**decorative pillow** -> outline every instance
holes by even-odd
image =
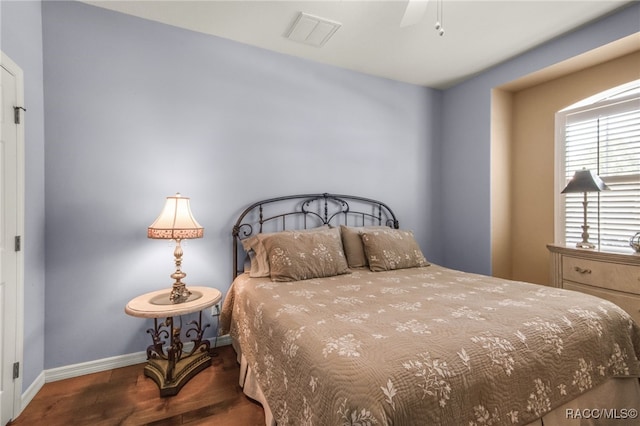
[[[322,231],[330,229],[328,225],[324,225],[319,227],[315,228],[292,231],[282,231],[274,233],[263,233],[252,236],[241,241],[245,251],[248,253],[251,265],[249,272],[250,277],[270,277],[270,271],[267,253],[263,243],[265,239],[282,234],[293,233],[310,233]]]
[[[426,266],[430,265],[425,258],[411,231],[399,230],[389,228],[384,230],[376,230],[362,233],[362,240],[369,267],[371,271],[381,271]]]
[[[318,232],[308,233],[290,232],[272,236],[264,240],[263,244],[268,254],[271,279],[275,281],[293,281],[333,276],[350,272],[347,265],[342,246],[340,231],[336,228]]]
[[[340,225],[341,234],[344,251],[347,259],[348,265],[351,268],[367,267],[368,265],[361,236],[362,232],[368,232],[380,229],[390,229],[389,227],[385,226],[351,227]]]

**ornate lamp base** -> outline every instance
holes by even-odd
[[[588,232],[589,226],[587,225],[586,216],[586,200],[584,203],[585,207],[584,216],[584,223],[582,226],[583,232],[581,236],[582,236],[582,241],[577,243],[576,246],[577,248],[586,249],[595,249],[595,244],[591,243],[588,241],[589,237],[589,233]]]
[[[180,283],[177,285],[174,283],[172,290],[170,294],[170,300],[173,304],[186,302],[192,294],[186,287],[184,283]]]
[[[183,251],[180,243],[181,239],[176,239],[176,247],[174,251],[176,270],[175,272],[171,274],[171,278],[175,279],[170,296],[170,301],[175,304],[186,302],[191,294],[191,292],[186,288],[186,284],[180,281],[186,277],[186,273],[181,270],[181,266]]]

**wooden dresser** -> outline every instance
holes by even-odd
[[[609,300],[616,304],[631,314],[635,321],[640,325],[640,255],[631,253],[624,254],[572,248],[552,245],[547,245],[551,255],[551,281],[553,286],[587,293]]]

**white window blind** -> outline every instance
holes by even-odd
[[[561,128],[561,139],[564,143],[564,163],[562,167],[566,184],[576,171],[585,168],[596,172],[611,190],[597,193],[588,193],[588,209],[589,241],[595,244],[601,250],[629,250],[629,238],[640,231],[640,98],[637,93],[622,99],[611,99],[580,108],[565,110],[559,114],[559,124]],[[566,194],[562,208],[565,244],[572,245],[582,240],[583,208],[583,194]]]

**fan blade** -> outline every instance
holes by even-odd
[[[417,24],[422,18],[426,10],[428,0],[408,0],[404,15],[401,22],[400,26],[405,27]]]

